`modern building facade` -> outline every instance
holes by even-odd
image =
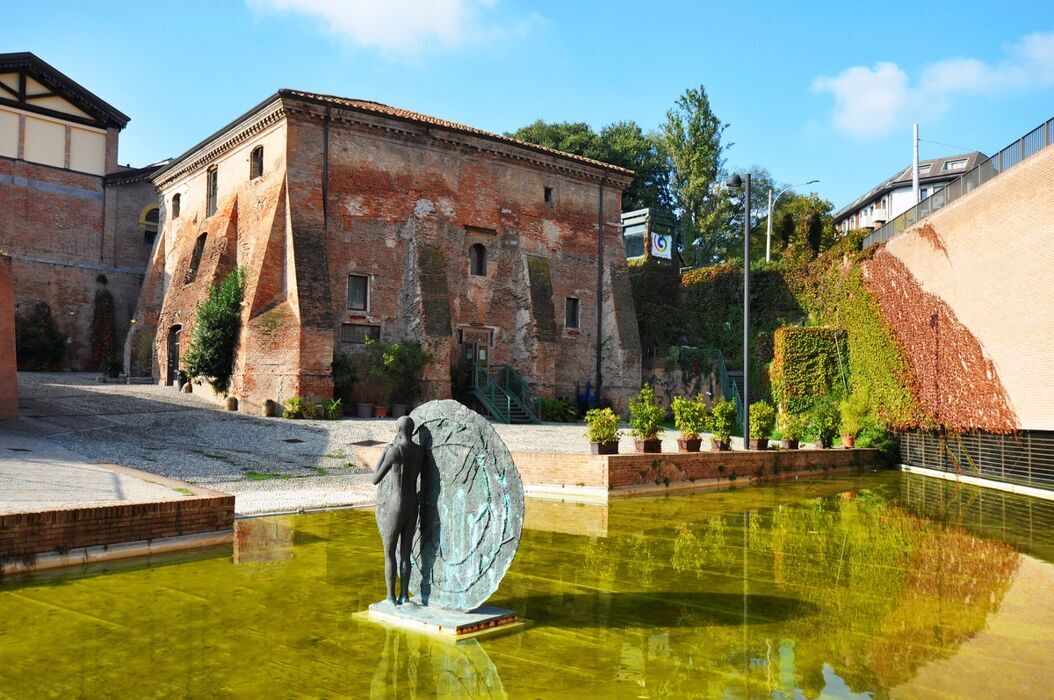
[[[12,258],[15,313],[44,312],[54,320],[67,345],[62,366],[75,369],[98,369],[105,360],[117,360],[135,307],[158,220],[157,196],[147,176],[154,168],[134,169],[118,166],[118,138],[130,118],[31,53],[0,53],[0,248]]]
[[[230,392],[248,409],[297,396],[318,400],[333,396],[331,365],[336,352],[359,353],[366,337],[395,341],[418,340],[435,359],[425,375],[429,397],[448,397],[467,365],[510,365],[542,395],[574,395],[576,385],[601,378],[601,392],[619,406],[640,386],[640,346],[619,221],[621,192],[631,181],[631,171],[377,103],[283,89],[156,172],[152,178],[161,194],[161,228],[126,351],[131,365],[150,364],[158,381],[172,381],[189,343],[196,306],[233,268],[244,268],[246,281],[243,316]],[[149,357],[135,358],[146,347]]]
[[[834,213],[834,227],[842,234],[858,229],[873,229],[894,218],[914,205],[912,166],[905,168]],[[920,161],[919,168],[920,199],[924,199],[941,190],[948,182],[970,170],[986,159],[986,155],[976,152]]]

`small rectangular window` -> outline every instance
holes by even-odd
[[[214,166],[207,171],[207,217],[213,216],[217,210],[218,180],[218,169]]]
[[[544,187],[544,199],[545,203],[550,204],[554,204],[554,188],[550,187]]]
[[[251,153],[250,158],[250,179],[255,179],[262,176],[263,172],[263,145],[254,148]]]
[[[374,340],[380,340],[380,327],[375,325],[357,324],[341,324],[341,342],[348,344],[364,344],[367,337]]]
[[[565,298],[565,328],[572,329],[578,329],[580,325],[580,306],[579,299],[571,297]]]
[[[960,170],[965,168],[967,161],[966,159],[959,159],[961,160],[949,161],[945,162],[943,166],[943,170],[947,171]]]
[[[347,300],[347,307],[349,310],[362,311],[367,311],[369,307],[369,277],[361,275],[349,275],[348,279]]]

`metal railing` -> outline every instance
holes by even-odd
[[[729,376],[723,354],[720,349],[708,349],[708,351],[713,353],[723,396],[731,398],[735,403],[737,411],[737,419],[745,437],[746,433],[743,423],[744,410],[743,399],[739,391],[738,386]]]
[[[503,364],[500,368],[500,386],[510,394],[514,402],[517,403],[529,420],[535,423],[541,422],[536,394],[530,384],[512,368]]]
[[[900,462],[906,465],[1009,483],[1019,484],[1047,489],[1054,489],[1054,431],[1027,431],[1006,435],[978,432],[955,434],[921,431],[908,431],[900,434]]]
[[[512,397],[498,385],[490,375],[488,367],[483,365],[474,365],[472,372],[472,393],[496,420],[503,423],[510,423],[512,411]]]
[[[537,399],[530,384],[510,367],[505,365],[495,366],[474,365],[471,373],[472,393],[488,411],[495,420],[504,423],[512,423],[514,417],[524,418],[531,423],[541,423]]]
[[[863,242],[863,248],[887,241],[914,225],[934,212],[1054,143],[1054,118],[1052,118],[969,171],[948,183],[945,187],[881,226],[866,237]]]

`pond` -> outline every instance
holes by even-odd
[[[537,697],[986,697],[1043,697],[1054,683],[1054,503],[888,472],[666,498],[617,500],[608,506],[530,500],[520,552],[491,603],[513,609],[531,621],[527,627],[496,637],[453,643],[377,626],[351,616],[384,596],[382,560],[372,512],[352,510],[238,521],[236,546],[0,581],[0,697]]]

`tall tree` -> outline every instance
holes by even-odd
[[[728,246],[733,234],[729,229],[729,215],[733,215],[729,193],[718,185],[718,177],[722,169],[724,146],[721,142],[721,136],[727,125],[721,122],[712,111],[705,88],[701,86],[686,91],[668,112],[662,130],[672,164],[671,189],[681,220],[681,227],[686,243],[695,248],[694,256],[702,265],[717,261]]]

